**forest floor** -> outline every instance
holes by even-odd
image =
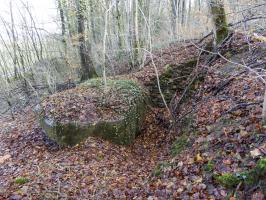
[[[206,78],[198,87],[192,98],[181,105],[175,115],[178,126],[177,132],[171,129],[169,116],[165,108],[151,108],[147,116],[140,135],[131,146],[121,146],[96,138],[90,138],[83,143],[69,148],[61,148],[46,138],[39,126],[31,108],[27,108],[24,114],[16,115],[16,120],[0,119],[0,199],[99,199],[146,199],[150,200],[163,199],[259,199],[265,199],[263,186],[258,184],[251,187],[247,187],[241,183],[234,187],[228,189],[213,177],[227,173],[237,173],[254,168],[258,160],[266,156],[266,135],[261,123],[262,104],[265,87],[255,74],[234,62],[243,63],[254,68],[266,68],[265,63],[266,56],[265,43],[255,40],[249,42],[250,51],[244,36],[237,34],[232,37],[229,45],[225,47],[230,53],[225,53],[226,58],[218,58],[212,62],[206,63],[206,60],[199,60],[198,67],[206,70]],[[173,46],[159,52],[157,65],[163,66],[169,62],[174,63],[187,59],[201,51],[191,44],[185,48],[179,45]],[[176,95],[176,103],[181,96]],[[259,73],[264,73],[262,69],[258,69]],[[231,62],[226,61],[227,57]]]

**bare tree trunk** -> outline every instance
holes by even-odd
[[[35,40],[36,39],[32,39],[36,50],[36,54],[38,56],[38,60],[43,59],[43,46],[41,36],[37,28],[36,23],[32,14],[28,5],[27,5],[21,1],[21,2],[24,6],[31,20],[32,26],[33,24],[33,29],[34,29],[38,40],[39,46],[39,50],[38,49],[37,44],[35,44]],[[34,38],[33,33],[32,36]],[[38,54],[37,53],[39,51],[40,51]]]
[[[77,32],[76,28],[77,29],[75,25],[77,21],[75,16],[73,18],[71,13],[73,13],[77,11],[76,7],[76,3],[74,2],[77,0],[70,0],[72,1],[67,1],[66,6],[65,15],[66,19],[66,23],[68,31],[69,37],[72,38]]]
[[[198,4],[197,3],[198,9],[200,12],[201,10],[202,2],[201,1],[203,0],[197,0]]]
[[[8,83],[10,83],[10,79],[8,75],[6,67],[8,66],[5,56],[4,57],[2,52],[0,52],[0,55],[2,62],[0,62],[2,71],[5,79],[7,82]],[[2,63],[3,61],[3,65]]]
[[[96,34],[95,20],[94,17],[95,17],[94,15],[96,14],[94,10],[93,0],[90,0],[89,3],[90,3],[89,8],[90,6],[90,19],[91,17],[90,21],[91,31],[93,40],[95,43],[97,39]]]
[[[79,51],[81,62],[81,81],[83,81],[92,78],[97,77],[97,75],[93,65],[93,63],[90,52],[90,47],[88,48],[86,44],[85,35],[85,17],[84,15],[86,7],[84,0],[76,0],[77,8],[77,18],[78,24],[79,44]]]
[[[226,20],[226,16],[224,7],[223,0],[210,0],[210,12],[211,12],[214,25],[215,40],[215,44],[218,45],[228,36],[228,25]]]
[[[172,9],[171,16],[172,32],[175,38],[177,34],[177,0],[170,0],[171,2],[171,11]]]
[[[37,57],[38,61],[39,61],[43,58],[42,53],[43,55],[43,47],[41,39],[41,37],[36,26],[36,24],[29,8],[28,5],[22,2],[22,3],[30,17],[31,23],[33,26],[30,31],[29,26],[27,22],[27,18],[25,17],[24,13],[22,13],[19,9],[20,15],[22,18],[24,23],[25,29],[29,37],[30,37],[31,43],[34,49],[36,57]],[[38,41],[37,43],[35,36],[35,35],[36,33]],[[39,42],[39,47],[38,49],[38,44]]]
[[[185,0],[182,0],[182,5],[181,12],[182,14],[181,19],[181,23],[183,27],[185,24],[186,10]]]
[[[123,26],[122,23],[123,23],[122,19],[122,15],[119,8],[119,0],[116,0],[116,17],[118,32],[118,45],[120,49],[123,49],[124,43],[123,37],[122,34],[123,30]]]
[[[187,17],[186,24],[188,26],[190,26],[191,20],[190,21],[191,17],[192,3],[191,1],[193,0],[189,0],[188,9]]]
[[[103,47],[103,66],[104,64],[103,69],[103,76],[105,89],[105,91],[107,86],[106,69],[106,44],[108,33],[108,25],[109,21],[108,19],[109,13],[112,9],[113,6],[111,2],[109,2],[109,6],[107,3],[105,14],[104,26],[104,30]]]
[[[133,38],[134,36],[133,43],[133,50],[134,48],[133,53],[134,51],[133,58],[133,66],[134,66],[138,65],[138,61],[140,45],[139,36],[139,11],[138,7],[139,5],[139,1],[137,0],[133,0],[134,4],[133,14],[134,24],[133,32],[134,30]]]
[[[18,78],[19,72],[18,73],[18,68],[17,63],[18,65],[17,52],[17,38],[15,32],[14,21],[13,12],[12,1],[10,1],[10,8],[11,24],[11,29],[12,39],[11,44],[14,44],[12,45],[13,51],[13,59],[12,57],[13,62],[14,74],[15,78]]]
[[[66,31],[65,20],[64,9],[62,4],[62,0],[58,0],[58,7],[60,15],[61,24],[61,28],[62,38],[63,36],[62,40],[62,44],[63,43],[65,47],[65,52],[66,50]]]

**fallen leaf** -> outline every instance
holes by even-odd
[[[225,190],[221,190],[220,193],[222,196],[226,197],[227,195],[226,191]]]
[[[183,192],[185,190],[182,188],[178,188],[177,190],[177,194],[178,192],[179,194]]]
[[[204,178],[200,177],[198,178],[193,182],[196,183],[202,183],[203,179]]]
[[[11,155],[7,154],[8,155],[0,156],[0,164],[2,164],[6,161],[11,158]]]
[[[223,163],[227,165],[231,165],[231,163],[232,163],[230,159],[227,159],[223,160]]]
[[[246,137],[250,134],[246,131],[242,130],[240,132],[241,137],[245,138]]]
[[[200,154],[199,152],[196,156],[196,160],[195,158],[196,162],[200,162],[204,160],[203,159]]]
[[[261,156],[261,154],[260,150],[256,148],[257,149],[255,149],[251,151],[250,152],[251,156],[254,158],[260,156]]]

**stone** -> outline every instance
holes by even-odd
[[[95,119],[95,112],[100,109],[100,112],[105,112],[104,110],[104,101],[103,97],[94,100],[95,96],[83,96],[87,99],[94,99],[93,102],[99,101],[103,101],[103,102],[97,102],[97,108],[89,110],[87,113],[82,113],[86,116],[94,116],[93,119],[81,122],[79,119],[83,119],[81,116],[74,120],[63,121],[51,113],[39,112],[39,118],[40,124],[50,139],[54,140],[59,144],[64,146],[68,145],[73,146],[85,140],[90,136],[102,138],[118,144],[127,145],[132,143],[140,130],[146,114],[147,108],[147,96],[143,88],[139,84],[134,81],[128,80],[108,80],[108,87],[110,92],[105,94],[103,91],[104,90],[100,80],[91,80],[79,87],[81,87],[90,90],[92,87],[94,93],[102,94],[106,96],[114,94],[114,97],[108,97],[107,102],[120,100],[119,101],[121,108],[114,108],[111,106],[107,106],[109,110],[107,112],[115,113],[109,116],[108,113],[103,117],[97,116]],[[49,102],[51,98],[49,98],[42,107],[45,111],[45,106],[50,105]],[[78,91],[78,89],[74,89],[70,92]],[[60,98],[60,93],[59,95],[55,98]],[[126,106],[122,110],[122,105]],[[66,113],[68,108],[67,107],[65,111]],[[83,112],[81,109],[80,114]],[[63,113],[59,113],[59,115]]]
[[[169,104],[176,92],[182,93],[187,85],[188,83],[188,79],[195,68],[197,61],[196,59],[192,59],[182,64],[176,65],[166,65],[162,71],[159,74],[160,87],[165,99],[167,104]],[[151,102],[153,106],[163,107],[165,106],[162,100],[162,98],[158,87],[157,76],[153,76],[150,81],[145,84],[145,86],[148,90],[151,98]],[[195,85],[198,80],[196,79],[195,78],[194,85],[192,83],[192,87]]]

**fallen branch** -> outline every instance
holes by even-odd
[[[258,101],[260,102],[246,103],[242,103],[238,104],[232,108],[225,112],[225,114],[229,114],[238,110],[241,109],[245,108],[249,106],[255,105],[259,105],[263,103],[263,101]]]
[[[221,83],[216,87],[214,87],[215,89],[215,93],[214,91],[213,95],[216,95],[226,87],[237,77],[242,74],[246,72],[248,70],[244,70],[236,74],[227,80]]]
[[[244,19],[232,24],[231,23],[227,25],[229,26],[227,27],[233,27],[239,24],[244,23],[246,22],[255,20],[260,19],[266,19],[266,16],[258,16],[260,17],[255,17]],[[211,32],[207,34],[196,43],[197,44],[198,44],[202,43],[205,39],[214,34],[212,30]]]

